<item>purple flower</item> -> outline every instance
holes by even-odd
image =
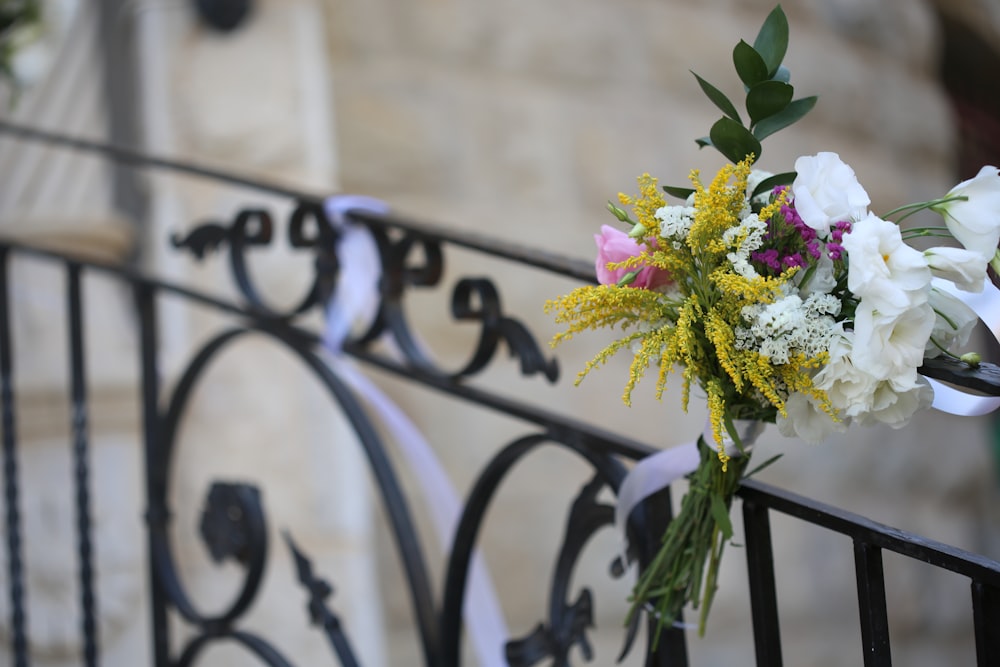
[[[794,253],[783,257],[782,264],[786,267],[803,267],[807,265],[800,253]]]
[[[781,263],[779,260],[779,255],[776,249],[772,248],[764,251],[756,251],[752,253],[751,257],[754,261],[759,262],[765,265],[769,268],[775,271],[780,271],[781,267]]]

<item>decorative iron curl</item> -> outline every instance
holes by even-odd
[[[553,667],[567,667],[570,648],[578,645],[586,658],[591,659],[592,651],[585,633],[593,624],[593,600],[589,589],[583,588],[574,601],[569,603],[570,583],[574,569],[588,541],[600,529],[613,523],[614,511],[611,506],[597,502],[596,496],[605,486],[616,492],[625,474],[624,465],[611,455],[577,442],[562,442],[547,434],[537,434],[523,437],[504,448],[488,463],[470,493],[458,526],[446,573],[442,612],[442,648],[445,665],[452,667],[460,664],[459,640],[460,622],[472,552],[488,508],[501,483],[516,463],[545,443],[565,447],[585,459],[594,470],[594,477],[585,485],[572,506],[553,575],[549,598],[548,620],[540,624],[526,637],[508,642],[505,649],[508,662],[515,667],[529,667],[550,657]]]
[[[549,619],[547,624],[540,623],[527,637],[507,643],[505,653],[510,667],[530,667],[547,658],[551,658],[553,667],[569,666],[569,650],[577,644],[587,662],[593,660],[593,650],[586,636],[586,629],[593,626],[593,604],[591,591],[585,587],[572,604],[567,601],[569,582],[575,565],[582,553],[586,543],[599,529],[614,523],[614,507],[597,502],[596,495],[604,486],[603,480],[596,476],[581,491],[572,506],[552,581],[549,604]]]
[[[411,364],[430,374],[455,380],[471,376],[485,369],[494,359],[501,341],[506,343],[511,356],[519,358],[522,374],[526,376],[540,373],[553,383],[558,379],[558,366],[555,359],[546,359],[530,331],[519,321],[503,314],[499,292],[492,281],[483,277],[468,277],[458,280],[453,290],[451,302],[451,314],[458,321],[479,323],[481,327],[479,339],[470,359],[458,371],[447,371],[432,360],[411,330],[404,306],[407,289],[437,286],[443,274],[444,257],[440,243],[414,233],[406,233],[395,242],[383,230],[373,230],[382,252],[384,265],[383,298],[378,320],[363,340],[367,340],[387,329]],[[422,250],[423,263],[411,264],[416,250]]]
[[[216,616],[203,616],[196,611],[183,591],[175,572],[164,541],[157,541],[157,571],[172,602],[181,614],[198,627],[199,631],[184,647],[176,663],[180,667],[191,665],[208,645],[229,639],[246,649],[270,667],[291,667],[291,663],[271,644],[258,635],[233,628],[233,623],[248,610],[256,596],[262,581],[267,552],[267,530],[259,489],[249,484],[214,482],[210,488],[200,524],[201,534],[214,561],[234,560],[247,571],[243,588],[228,610]]]
[[[353,344],[366,346],[383,334],[390,334],[410,364],[431,375],[455,380],[471,376],[485,369],[495,358],[501,342],[506,344],[511,356],[518,358],[523,376],[541,374],[554,384],[560,372],[555,358],[546,358],[535,338],[523,323],[503,313],[499,292],[492,281],[484,277],[467,277],[459,279],[454,287],[451,300],[451,316],[460,322],[478,322],[481,327],[478,341],[470,359],[457,370],[447,370],[431,357],[412,330],[403,305],[409,289],[438,287],[444,272],[444,254],[441,242],[413,231],[394,230],[367,222],[354,221],[367,227],[376,242],[383,268],[380,283],[380,303],[375,317],[366,331],[351,340]],[[231,269],[237,287],[253,311],[272,319],[290,319],[314,307],[327,304],[340,277],[335,247],[340,235],[330,224],[322,204],[314,201],[299,201],[291,214],[288,225],[288,239],[291,247],[311,250],[314,254],[314,280],[309,290],[295,307],[282,311],[273,308],[262,298],[249,269],[246,254],[251,247],[269,245],[274,238],[274,219],[265,209],[251,208],[241,210],[229,226],[214,222],[203,223],[183,237],[175,233],[172,242],[175,247],[188,250],[199,260],[228,244]]]
[[[338,269],[335,246],[338,235],[329,223],[323,206],[318,202],[299,201],[291,213],[287,231],[289,244],[294,248],[312,250],[314,254],[314,276],[312,284],[296,306],[284,311],[276,309],[265,301],[253,278],[247,262],[247,251],[253,246],[268,246],[274,239],[274,219],[266,209],[249,208],[239,211],[231,224],[227,226],[217,222],[206,222],[196,227],[185,236],[174,234],[171,241],[175,248],[188,250],[196,259],[201,260],[228,243],[230,265],[236,285],[252,311],[270,318],[287,319],[299,315],[328,300],[332,292]]]
[[[341,407],[364,450],[388,516],[410,592],[412,604],[427,664],[439,665],[439,633],[429,576],[416,528],[399,481],[377,429],[351,390],[287,322],[257,322],[258,329],[240,328],[227,329],[208,341],[193,357],[174,388],[165,413],[157,416],[158,447],[149,454],[149,530],[153,572],[169,605],[200,633],[187,645],[178,664],[187,664],[210,642],[221,639],[235,640],[272,666],[285,667],[288,663],[264,640],[235,628],[236,623],[257,596],[266,550],[263,540],[247,545],[248,534],[264,533],[262,525],[249,531],[241,529],[209,546],[221,558],[249,558],[248,572],[235,602],[224,612],[213,617],[199,613],[179,578],[170,540],[168,494],[171,463],[182,416],[209,364],[235,339],[254,332],[269,336],[305,363]],[[302,555],[293,548],[298,576],[311,592],[310,611],[321,624],[341,663],[346,667],[357,664],[337,620],[325,607],[322,599],[330,592],[327,584],[313,575]],[[233,527],[256,510],[246,504],[258,496],[244,488],[217,487],[202,519],[203,528]]]

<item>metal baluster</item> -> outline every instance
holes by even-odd
[[[158,499],[157,485],[165,484],[166,471],[161,469],[160,464],[162,458],[161,421],[158,404],[159,398],[159,371],[157,361],[157,329],[155,291],[153,286],[138,281],[134,285],[140,332],[140,358],[142,378],[142,390],[147,508],[146,512],[147,534],[149,548],[150,586],[154,663],[158,667],[167,667],[170,663],[170,654],[167,615],[168,598],[157,571],[157,544],[153,534],[158,530],[163,530],[167,520],[167,510]]]
[[[21,523],[19,509],[19,486],[14,404],[12,338],[9,305],[9,291],[8,270],[9,248],[0,248],[0,404],[2,412],[3,436],[3,462],[8,560],[9,592],[11,608],[11,623],[13,663],[16,667],[25,667],[29,665],[25,595],[25,575],[22,551]]]
[[[979,581],[973,581],[972,585],[974,624],[976,642],[977,664],[981,667],[989,667],[995,665],[1000,665],[1000,589]]]
[[[891,657],[884,576],[881,548],[855,540],[854,548],[858,594],[865,667],[890,667]]]
[[[90,498],[88,405],[84,356],[84,344],[81,283],[81,266],[70,262],[67,266],[67,305],[68,311],[71,387],[70,392],[73,466],[77,517],[77,531],[84,662],[89,667],[94,667],[98,664],[99,646],[97,619],[97,604],[94,584],[95,574],[93,550],[91,535],[92,523]]]
[[[747,564],[757,667],[782,667],[782,654],[770,526],[768,508],[745,500],[743,506]]]

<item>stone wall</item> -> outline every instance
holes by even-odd
[[[603,205],[620,190],[634,191],[635,176],[648,171],[667,183],[683,183],[692,166],[714,171],[722,161],[714,151],[699,152],[692,140],[705,134],[718,114],[698,89],[689,68],[734,94],[739,92],[728,54],[739,38],[751,39],[773,3],[762,0],[571,2],[440,0],[404,4],[379,0],[327,0],[342,184],[346,190],[380,196],[405,213],[579,257],[593,256],[592,234],[609,219]],[[953,185],[954,133],[948,104],[937,78],[938,20],[930,3],[907,0],[873,3],[848,0],[793,0],[783,3],[793,29],[787,62],[799,95],[820,94],[819,106],[806,120],[766,142],[762,167],[783,171],[797,155],[835,149],[855,168],[878,210],[939,195]],[[815,448],[768,436],[761,449],[786,454],[763,478],[896,526],[997,556],[997,516],[988,509],[999,499],[987,441],[988,422],[927,414],[905,431],[862,430]],[[782,617],[789,664],[838,665],[859,649],[851,544],[775,519]],[[486,537],[487,557],[502,586],[512,633],[527,633],[543,613],[541,593],[562,516],[558,509],[583,480],[581,468],[554,453],[519,474]],[[939,664],[945,655],[970,655],[968,587],[888,559],[890,596],[903,610],[891,620],[897,656],[914,664]],[[625,365],[615,362],[577,388],[550,390],[531,380],[511,390],[666,446],[699,432],[705,411],[699,406],[682,415],[670,389],[662,405],[648,398],[652,387],[642,387],[631,411],[619,405]],[[447,464],[462,489],[493,449],[526,429],[454,407],[434,410],[432,401],[399,393],[433,441],[441,443]],[[710,637],[691,646],[709,664],[743,664],[734,641],[748,641],[747,602],[737,594],[744,566],[740,549],[731,549]],[[541,309],[545,299],[572,287],[566,280],[541,284],[537,275],[524,270],[498,276],[507,310],[523,315],[542,340],[555,331]],[[423,304],[412,313],[441,354],[463,343],[441,305]],[[571,377],[602,344],[597,334],[559,350],[564,376]],[[600,585],[598,621],[615,632],[623,607],[621,585]],[[449,266],[448,279],[487,270],[460,255]],[[404,604],[389,599],[390,622],[400,629],[408,623]],[[499,369],[491,378],[514,380],[515,371]],[[595,577],[603,579],[607,561],[593,563]]]

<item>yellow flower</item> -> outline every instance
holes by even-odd
[[[750,172],[750,157],[736,165],[729,164],[720,169],[707,189],[702,184],[696,172],[692,173],[692,181],[695,187],[694,204],[696,211],[688,238],[688,244],[695,253],[706,251],[715,254],[724,254],[727,250],[722,241],[722,235],[728,229],[737,225],[739,221],[739,215],[746,202],[745,194],[747,178]]]

